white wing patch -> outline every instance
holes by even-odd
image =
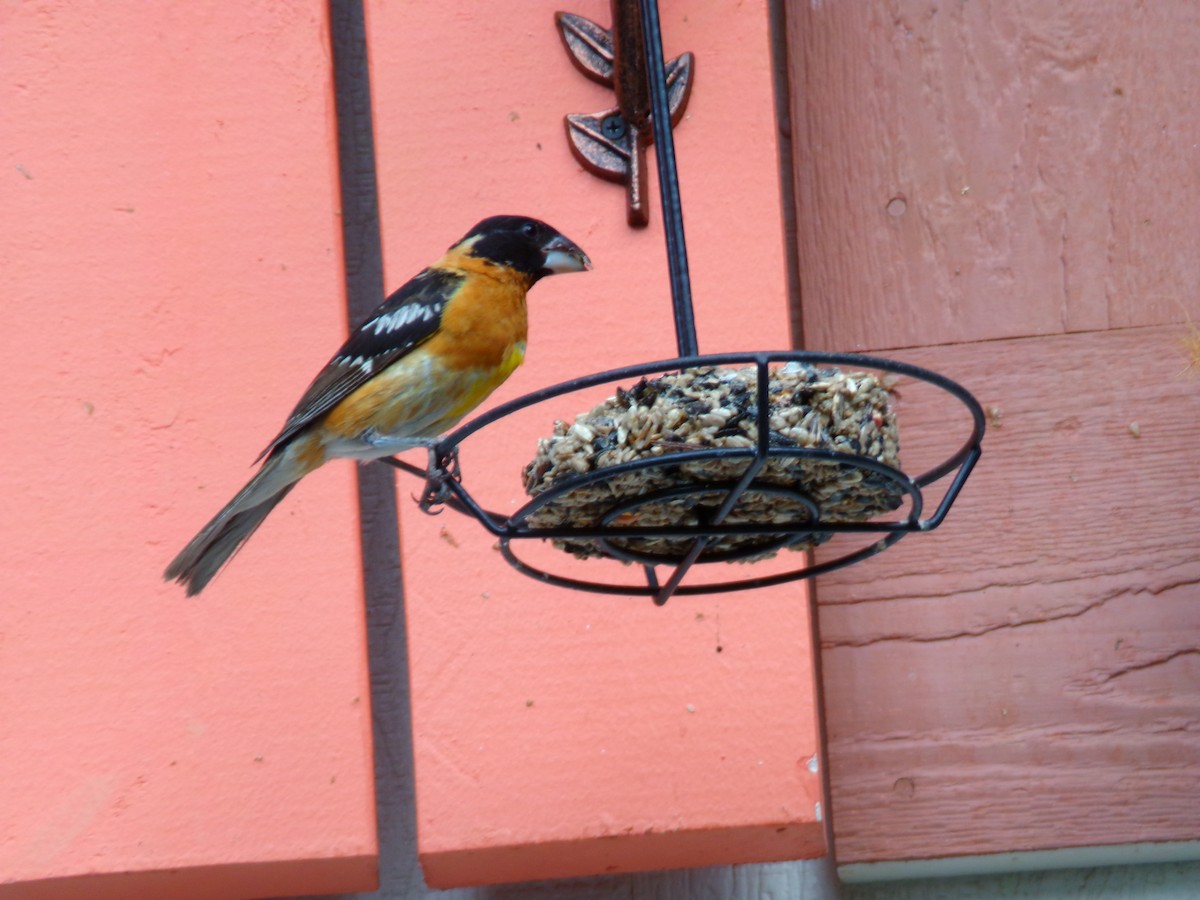
[[[431,305],[413,304],[402,306],[388,314],[382,315],[364,325],[363,330],[372,330],[376,336],[388,334],[405,327],[419,320],[428,322],[440,317],[443,307],[443,303],[436,303]]]
[[[364,323],[360,330],[362,333],[371,332],[376,336],[387,335],[402,329],[417,321],[429,322],[440,318],[445,303],[438,302],[429,305],[413,304],[403,306],[389,313],[377,317]],[[364,375],[373,375],[377,359],[372,356],[357,355],[353,357],[347,356],[338,357],[333,362],[340,367],[361,369]]]
[[[365,375],[369,375],[373,372],[375,365],[375,359],[372,357],[359,356],[349,357],[344,356],[336,358],[333,363],[339,367],[344,368],[352,368],[360,369]]]

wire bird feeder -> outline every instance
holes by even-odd
[[[613,0],[613,32],[564,12],[556,16],[564,42],[583,72],[615,88],[619,108],[590,116],[567,116],[568,137],[577,156],[596,174],[626,183],[630,225],[646,224],[643,149],[655,142],[679,357],[584,376],[525,395],[479,416],[431,445],[427,470],[395,458],[384,460],[427,481],[419,505],[428,513],[444,505],[476,518],[495,537],[503,557],[521,573],[556,586],[609,594],[649,596],[660,606],[673,595],[754,589],[817,575],[868,558],[913,532],[928,532],[942,523],[980,456],[985,423],[982,407],[964,387],[939,374],[905,363],[861,355],[788,351],[699,355],[671,127],[685,106],[695,66],[690,53],[664,66],[656,0],[629,3]],[[523,472],[530,500],[510,514],[487,511],[465,485],[458,448],[471,436],[528,408],[615,382],[616,394],[570,424],[560,421]],[[888,383],[899,376],[931,387],[966,410],[971,433],[957,450],[919,476],[911,477],[899,467],[899,436]],[[842,533],[866,537],[865,546],[819,562],[807,553],[798,569],[713,581],[688,580],[698,565],[762,560],[784,549],[809,550]],[[552,573],[516,549],[550,540],[572,567],[595,565],[574,558],[605,557],[627,564],[617,569],[642,573],[638,582]],[[923,489],[948,477],[950,483],[929,515]]]

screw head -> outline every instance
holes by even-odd
[[[619,139],[624,137],[627,131],[627,125],[623,117],[618,114],[612,114],[601,121],[601,131],[608,139]]]

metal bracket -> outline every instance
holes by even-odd
[[[573,63],[586,77],[616,91],[617,107],[592,114],[567,114],[565,122],[570,148],[583,167],[600,178],[627,185],[627,220],[630,226],[641,227],[648,223],[645,153],[647,145],[653,142],[650,96],[646,65],[644,34],[638,0],[611,0],[613,28],[608,30],[581,16],[558,11],[554,19]],[[682,119],[694,80],[694,56],[689,51],[665,64],[670,123],[673,127]]]

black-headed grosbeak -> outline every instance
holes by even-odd
[[[427,443],[456,424],[500,385],[524,359],[527,335],[526,292],[545,275],[590,269],[589,258],[577,245],[540,220],[518,216],[494,216],[481,221],[438,261],[396,291],[359,326],[313,381],[282,428],[257,460],[266,460],[256,475],[192,540],[167,567],[163,577],[186,584],[188,596],[198,594],[301,478],[334,457],[372,460]]]

